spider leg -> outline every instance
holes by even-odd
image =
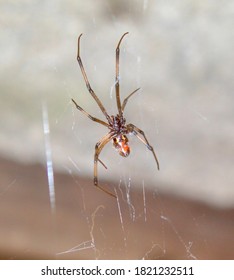
[[[134,125],[133,124],[129,124],[128,123],[127,128],[129,132],[134,134],[148,149],[152,152],[156,162],[158,170],[160,169],[159,166],[159,162],[157,158],[156,154],[153,148],[149,143],[146,137],[144,132],[140,129]],[[140,136],[140,134],[143,138],[143,140]]]
[[[100,162],[105,166],[101,160],[100,161],[99,156],[102,150],[107,143],[112,140],[113,136],[113,134],[111,133],[109,133],[103,137],[95,146],[94,164],[94,185],[99,188],[99,189],[103,191],[111,196],[116,198],[116,195],[106,190],[106,189],[99,185],[98,180],[98,170],[97,172],[98,161]]]
[[[75,105],[77,109],[81,111],[82,113],[88,117],[93,121],[97,122],[101,124],[103,124],[103,125],[108,127],[108,124],[101,120],[94,117],[93,117],[89,114],[76,103],[75,100],[71,99]],[[107,168],[107,166],[99,159],[97,160],[103,165],[106,170]]]
[[[97,122],[107,127],[109,126],[107,123],[99,119],[92,116],[79,106],[74,99],[71,99],[75,105],[77,109],[81,111],[82,113],[92,120],[92,121]]]
[[[107,169],[107,167],[98,157],[98,161],[102,164],[105,169]]]
[[[119,86],[119,60],[120,50],[120,46],[121,42],[124,37],[124,36],[128,34],[128,32],[124,33],[120,39],[116,48],[116,69],[115,84],[116,98],[117,106],[119,113],[120,117],[122,114],[121,103],[120,99]]]
[[[122,105],[121,109],[122,111],[123,112],[129,98],[141,88],[138,88],[135,90],[126,97],[123,102]]]
[[[110,119],[109,115],[107,114],[106,110],[101,102],[97,96],[94,92],[90,85],[89,81],[87,77],[87,75],[84,68],[80,55],[80,39],[82,35],[81,33],[78,38],[78,45],[77,56],[77,60],[79,65],[84,79],[86,84],[86,86],[88,90],[92,96],[95,100],[101,110],[108,120]]]

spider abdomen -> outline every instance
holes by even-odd
[[[113,145],[118,152],[121,156],[126,157],[130,154],[130,149],[128,141],[128,139],[125,135],[121,134],[113,138]]]

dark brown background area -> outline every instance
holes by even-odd
[[[194,201],[166,194],[162,192],[145,191],[145,204],[142,190],[132,187],[128,201],[124,188],[118,189],[115,184],[106,182],[104,186],[116,188],[118,194],[118,201],[93,187],[92,180],[55,173],[56,199],[56,209],[53,214],[50,207],[46,171],[45,167],[38,165],[25,165],[1,158],[0,163],[0,255],[1,259],[127,259],[216,259],[234,259],[234,209],[219,209]]]

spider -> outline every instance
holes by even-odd
[[[137,92],[141,88],[138,88],[129,94],[121,104],[120,94],[119,71],[119,67],[120,45],[123,39],[129,32],[125,32],[122,36],[119,41],[116,48],[116,58],[115,91],[118,112],[115,116],[113,115],[110,116],[107,112],[104,106],[91,87],[85,70],[80,55],[80,39],[83,34],[79,34],[78,41],[77,60],[81,70],[87,88],[89,92],[92,96],[98,105],[100,109],[106,118],[107,121],[104,121],[92,116],[79,106],[73,98],[72,101],[75,104],[76,108],[93,121],[98,123],[108,128],[109,132],[98,141],[95,146],[94,163],[94,185],[103,191],[111,196],[116,198],[116,195],[107,190],[99,185],[98,176],[98,161],[107,169],[106,165],[99,159],[99,155],[106,144],[112,140],[113,146],[121,156],[126,157],[130,154],[130,150],[129,141],[126,135],[131,134],[135,135],[152,153],[156,162],[159,171],[159,162],[157,158],[156,154],[153,148],[149,143],[143,131],[133,124],[126,124],[126,120],[123,115],[125,107],[130,97]]]

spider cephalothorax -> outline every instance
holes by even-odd
[[[123,116],[119,116],[119,114],[118,114],[115,116],[112,115],[109,123],[110,126],[109,127],[110,130],[117,134],[122,133],[127,133],[127,129],[125,125],[126,123],[125,117],[124,119]]]
[[[135,90],[124,99],[123,103],[121,103],[120,95],[119,90],[119,63],[120,45],[123,38],[129,32],[125,32],[122,36],[119,41],[116,50],[116,65],[115,86],[116,98],[118,113],[116,116],[110,116],[107,112],[105,108],[91,87],[89,82],[84,68],[80,56],[80,40],[82,33],[78,38],[78,45],[77,60],[81,69],[82,74],[86,84],[88,90],[97,103],[100,109],[108,121],[106,122],[92,116],[84,110],[76,103],[74,99],[72,100],[76,107],[80,111],[92,120],[107,127],[110,131],[95,145],[94,166],[94,185],[105,192],[114,197],[116,196],[99,185],[98,181],[98,177],[97,166],[99,161],[106,169],[105,164],[99,159],[99,155],[106,144],[112,140],[113,141],[113,145],[120,155],[126,158],[130,153],[129,141],[126,135],[131,133],[136,136],[139,140],[145,144],[148,149],[152,152],[158,168],[159,170],[159,163],[156,155],[153,148],[149,143],[143,131],[131,123],[126,125],[126,121],[123,115],[124,110],[128,100],[139,88]]]

